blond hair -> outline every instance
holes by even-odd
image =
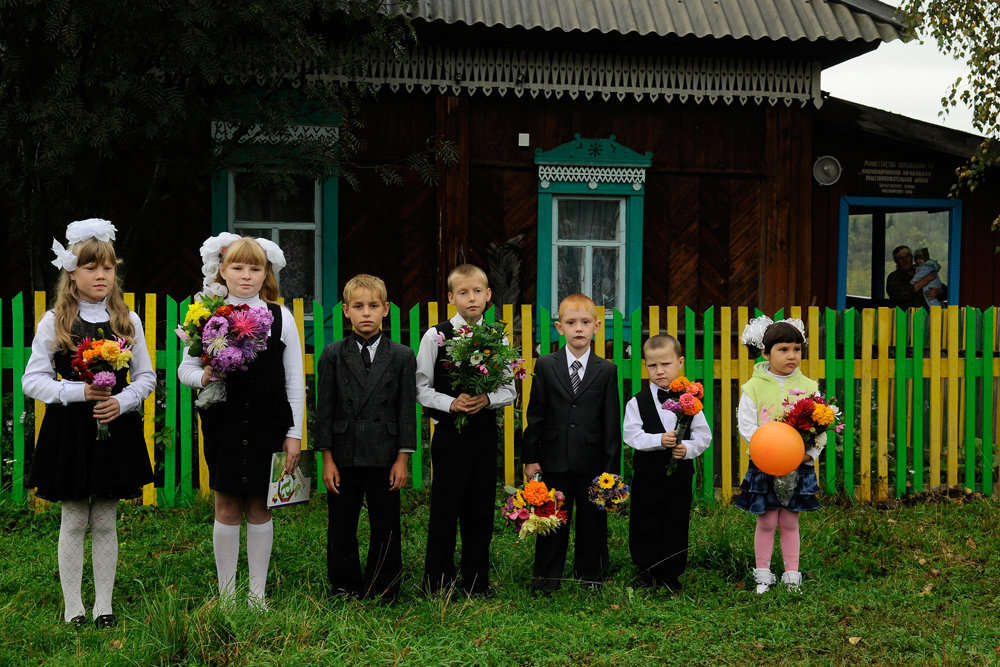
[[[596,305],[591,298],[583,294],[578,293],[569,295],[560,302],[558,311],[559,319],[561,322],[565,310],[569,308],[576,308],[587,311],[597,319],[597,310]]]
[[[364,289],[368,290],[376,295],[380,303],[384,303],[388,302],[387,291],[386,285],[382,279],[376,276],[362,273],[354,276],[345,284],[343,292],[343,303],[349,303],[354,292],[360,289]]]
[[[265,277],[259,294],[262,300],[269,303],[277,303],[280,296],[276,276],[264,249],[254,238],[245,236],[226,246],[222,252],[222,259],[219,269],[214,278],[215,282],[225,284],[221,274],[232,263],[265,266]]]
[[[111,333],[134,343],[134,328],[129,317],[129,310],[124,301],[120,278],[117,267],[122,263],[117,257],[112,243],[91,238],[71,245],[67,248],[77,256],[77,266],[81,267],[91,263],[110,264],[115,267],[115,277],[106,298],[105,305],[110,317]],[[73,330],[79,315],[79,294],[76,281],[70,278],[69,272],[63,269],[60,274],[56,288],[54,303],[52,310],[55,318],[55,336],[54,349],[70,351],[75,350],[77,343],[73,337]]]
[[[675,337],[671,335],[661,333],[648,338],[643,345],[643,356],[649,351],[668,347],[672,347],[678,359],[683,356],[683,348],[679,340]]]
[[[463,278],[479,278],[488,289],[489,283],[487,275],[482,269],[475,265],[471,264],[462,264],[452,269],[447,278],[447,284],[449,293],[453,291],[453,284],[456,279]]]

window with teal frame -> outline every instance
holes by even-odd
[[[268,238],[279,244],[285,254],[288,265],[278,276],[280,294],[287,301],[303,297],[307,317],[311,317],[313,299],[320,301],[337,300],[338,262],[338,179],[332,178],[321,182],[306,178],[294,178],[297,187],[293,193],[280,192],[274,187],[253,185],[250,174],[235,169],[230,169],[216,175],[212,187],[212,234],[228,231],[247,236]],[[336,126],[304,126],[297,128],[305,134],[327,131],[336,132]],[[228,130],[223,123],[213,127],[213,137]],[[258,135],[249,141],[267,140]]]
[[[621,311],[627,324],[630,313],[641,306],[643,211],[646,170],[652,163],[652,153],[640,154],[616,142],[614,134],[605,139],[582,138],[578,133],[574,140],[548,151],[536,150],[535,162],[538,166],[538,304],[554,314],[561,299],[571,293],[582,293],[591,297],[598,306],[605,306],[605,318],[611,322],[615,309]]]

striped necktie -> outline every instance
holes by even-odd
[[[582,363],[578,360],[574,360],[570,367],[570,379],[574,395],[578,391],[581,381],[578,371],[582,367]]]

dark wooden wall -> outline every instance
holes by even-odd
[[[417,183],[394,189],[367,178],[361,193],[341,192],[341,276],[345,279],[360,269],[381,273],[404,306],[432,298],[444,299],[446,273],[455,263],[469,261],[487,268],[487,246],[521,236],[521,304],[536,300],[537,240],[537,168],[534,162],[535,149],[549,150],[572,139],[575,132],[587,137],[616,136],[619,142],[639,152],[653,152],[653,165],[647,172],[644,216],[642,305],[682,305],[700,310],[715,304],[772,308],[810,301],[809,224],[811,115],[800,107],[740,106],[535,99],[514,97],[402,95],[382,95],[368,113],[369,151],[365,157],[375,164],[437,133],[459,142],[460,164],[443,169],[441,183],[430,196]],[[400,261],[393,248],[383,257],[365,250],[365,244],[386,238],[395,229],[406,247],[407,261]],[[530,148],[517,146],[518,133],[530,134]]]

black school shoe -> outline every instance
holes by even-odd
[[[95,626],[99,629],[111,629],[117,627],[118,623],[116,616],[113,614],[108,614],[104,615],[100,615],[94,619]]]
[[[66,622],[68,626],[69,625],[78,628],[83,628],[87,623],[87,618],[83,615],[79,615]]]

